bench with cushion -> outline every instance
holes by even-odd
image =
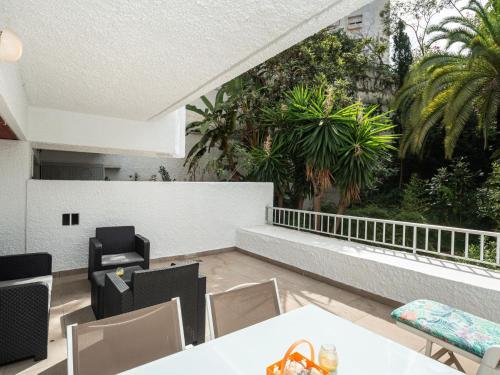
[[[453,353],[458,353],[481,364],[478,374],[484,375],[488,374],[500,374],[500,370],[497,366],[500,359],[500,324],[482,318],[438,302],[427,300],[416,300],[393,311],[391,315],[397,325],[426,339],[426,355],[438,359],[448,353],[450,357],[446,364],[455,363],[459,369],[464,371]],[[432,356],[432,347],[435,342],[443,348]]]

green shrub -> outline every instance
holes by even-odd
[[[421,216],[428,212],[430,208],[430,204],[427,190],[426,190],[428,181],[419,178],[415,174],[411,176],[409,183],[405,187],[402,198],[401,207],[403,211],[412,212],[417,212]]]
[[[352,207],[347,211],[347,215],[358,216],[363,217],[383,219],[390,219],[394,217],[394,212],[390,209],[381,207],[374,204],[370,204],[364,207]]]
[[[486,240],[484,244],[484,261],[486,261],[494,263],[496,262],[496,242],[494,241],[490,241]],[[475,243],[471,243],[470,245],[469,243],[469,248],[468,252],[470,258],[479,260],[480,258],[480,245]]]
[[[415,211],[401,210],[400,212],[396,213],[392,220],[401,221],[411,222],[416,223],[426,223],[428,222],[424,215],[422,215],[419,211]]]
[[[427,186],[431,207],[431,217],[433,221],[443,225],[470,225],[476,221],[477,212],[476,199],[476,174],[471,171],[469,163],[463,157],[455,159],[448,167],[439,168],[437,172],[431,179]]]
[[[500,161],[497,161],[492,164],[493,171],[481,189],[478,190],[477,199],[479,215],[492,221],[496,229],[500,231]]]

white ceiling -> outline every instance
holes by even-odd
[[[0,27],[10,28],[20,35],[24,45],[24,55],[19,63],[29,103],[36,106],[131,119],[144,120],[181,106],[288,47],[370,1],[366,0],[151,0],[0,0]]]

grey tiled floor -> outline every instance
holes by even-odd
[[[424,340],[397,327],[390,319],[391,307],[357,294],[329,285],[280,267],[235,251],[200,257],[201,263],[201,272],[207,275],[207,289],[212,292],[221,291],[243,283],[264,281],[276,276],[279,285],[281,302],[285,311],[290,311],[306,304],[315,304],[341,317],[349,320],[374,332],[387,337],[417,351],[423,351],[425,344]],[[66,340],[63,334],[65,325],[73,323],[89,321],[94,319],[90,304],[90,286],[84,273],[57,277],[54,281],[49,328],[49,340],[48,359],[38,362],[27,360],[0,367],[0,375],[23,374],[66,374]],[[478,366],[468,359],[458,357],[469,375],[475,375]],[[156,261],[151,267],[159,267],[165,264]]]

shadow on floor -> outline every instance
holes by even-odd
[[[68,361],[64,360],[56,364],[39,373],[39,375],[66,375],[67,373],[67,362]]]

